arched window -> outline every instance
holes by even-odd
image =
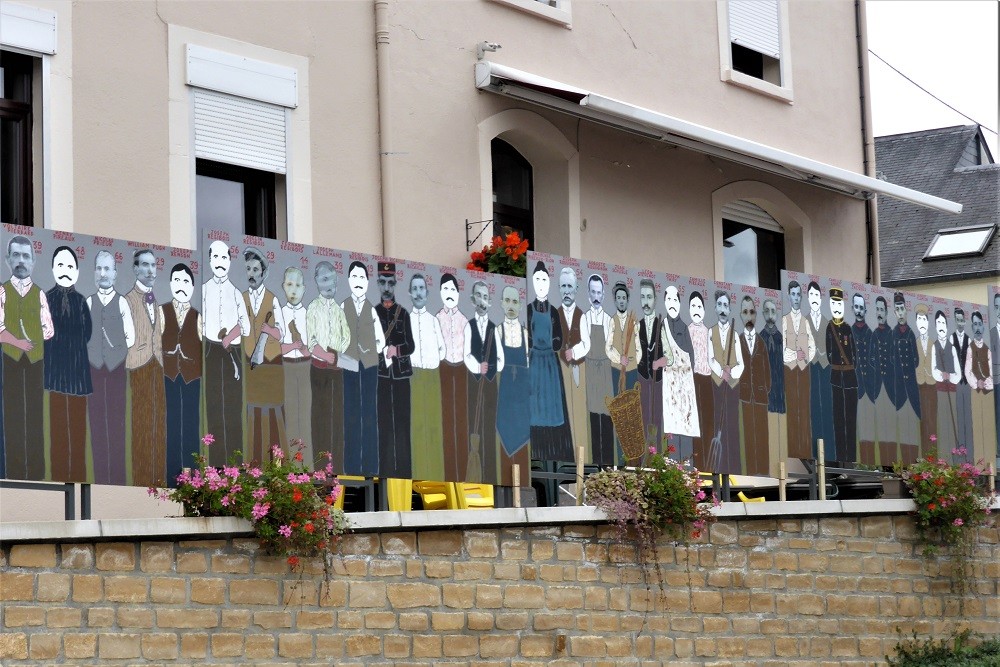
[[[524,239],[529,239],[529,245],[534,246],[534,231],[533,180],[531,164],[514,148],[508,143],[498,138],[493,138],[491,142],[493,216],[495,234],[505,234],[515,230]]]
[[[741,199],[722,206],[722,228],[725,281],[774,289],[781,289],[780,273],[785,267],[785,240],[784,229],[765,211],[753,203]]]

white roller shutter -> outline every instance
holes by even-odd
[[[282,107],[225,94],[195,88],[193,92],[194,104],[195,150],[196,157],[281,174],[286,173],[286,110]]]
[[[777,221],[765,211],[753,203],[743,200],[736,200],[723,206],[721,211],[723,219],[755,227],[783,233],[783,229]]]
[[[781,50],[780,41],[780,29],[778,0],[729,0],[728,6],[730,41],[776,59],[780,59]]]

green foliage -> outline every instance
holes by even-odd
[[[957,633],[953,633],[948,639],[918,639],[915,631],[911,639],[900,636],[895,648],[895,656],[886,656],[890,667],[1000,667],[1000,637],[985,639],[967,629]]]
[[[485,247],[480,251],[471,252],[470,260],[466,269],[520,277],[526,276],[526,253],[528,249],[528,241],[521,239],[517,232],[511,232],[504,237],[495,236],[489,245]]]

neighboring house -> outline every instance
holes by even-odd
[[[997,228],[1000,223],[1000,165],[995,163],[978,125],[950,127],[879,137],[875,140],[878,175],[889,181],[961,203],[964,207],[960,216],[942,213],[893,199],[880,197],[878,203],[879,239],[882,285],[982,304],[987,300],[986,287],[1000,282],[1000,241],[997,237]]]

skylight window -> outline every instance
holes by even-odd
[[[936,234],[923,258],[924,260],[928,260],[975,255],[981,255],[990,241],[996,229],[996,224],[983,226],[965,227],[941,230]]]

